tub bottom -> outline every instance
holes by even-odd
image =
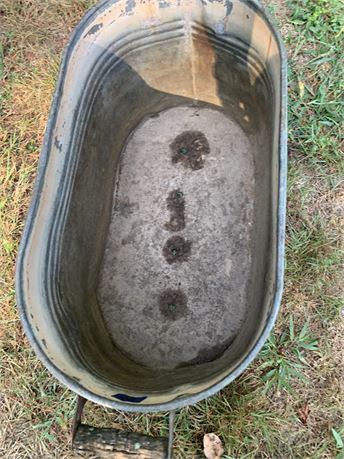
[[[173,368],[184,365],[211,361],[224,351],[235,339],[249,311],[248,296],[251,280],[251,243],[255,198],[254,167],[252,145],[239,125],[215,109],[182,106],[167,110],[144,120],[130,136],[121,155],[114,192],[113,207],[97,295],[107,328],[116,346],[132,359],[148,367]]]

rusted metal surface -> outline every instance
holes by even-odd
[[[75,412],[72,424],[72,442],[73,444],[78,429],[81,424],[82,416],[85,404],[86,404],[87,400],[81,396],[77,396],[77,403]]]

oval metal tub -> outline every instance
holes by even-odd
[[[125,410],[148,411],[171,409],[197,402],[221,389],[244,370],[262,347],[276,319],[282,292],[286,173],[286,58],[278,35],[257,2],[246,0],[188,0],[108,1],[92,9],[77,27],[66,50],[46,132],[34,195],[23,235],[17,266],[17,299],[26,333],[41,360],[58,379],[77,393],[100,404]]]

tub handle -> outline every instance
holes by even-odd
[[[81,423],[83,410],[87,400],[81,396],[77,396],[77,403],[72,426],[72,444],[74,449],[80,451],[95,453],[99,459],[112,457],[109,454],[113,453],[113,458],[132,458],[134,453],[137,459],[173,459],[173,447],[175,416],[175,411],[169,411],[169,431],[168,438],[157,438],[131,432],[127,432],[109,428],[96,428]]]

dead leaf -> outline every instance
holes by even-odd
[[[213,433],[208,433],[210,434],[205,434],[203,440],[204,449],[204,453],[207,459],[221,459],[222,455],[224,454],[224,450],[222,446],[222,443],[219,437]]]
[[[310,413],[310,408],[307,402],[298,410],[299,418],[304,425],[308,424],[307,423],[308,418]]]

